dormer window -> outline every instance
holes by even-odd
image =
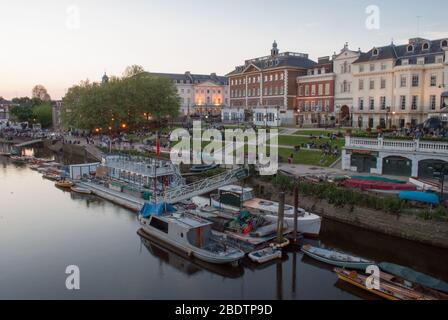
[[[409,65],[409,60],[407,59],[403,59],[402,61],[402,65]]]
[[[378,56],[379,52],[379,50],[378,49],[374,49],[372,53],[373,56]]]
[[[428,49],[429,51],[430,45],[427,41],[425,44],[424,42],[422,49],[423,47],[423,50],[427,51]]]
[[[448,47],[448,40],[442,40],[441,43],[441,47],[444,48]]]
[[[408,47],[407,45],[407,52],[410,53],[414,51],[414,46],[413,45],[409,45]]]

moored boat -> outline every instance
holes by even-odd
[[[263,215],[265,218],[273,223],[276,223],[278,219],[279,204],[277,202],[256,198],[253,195],[253,189],[234,185],[229,185],[218,189],[218,194],[213,194],[211,197],[211,202],[214,207],[235,211],[240,211],[241,207],[249,210],[251,214],[256,214]],[[297,219],[298,231],[306,236],[317,237],[320,232],[322,218],[317,215],[309,212],[299,207]],[[294,207],[289,205],[285,205],[284,212],[284,221],[291,226],[294,224]]]
[[[416,283],[429,288],[447,293],[448,293],[448,283],[425,274],[416,271],[407,267],[406,267],[391,263],[383,262],[379,264],[380,269],[387,273],[394,275],[411,282]]]
[[[407,191],[403,191],[399,193],[399,198],[402,200],[412,201],[419,202],[427,204],[437,205],[440,204],[440,198],[436,193],[432,192]]]
[[[139,215],[139,221],[144,231],[149,235],[157,238],[185,253],[185,254],[210,263],[221,264],[238,264],[239,260],[244,257],[244,253],[239,249],[233,247],[227,243],[219,241],[212,236],[212,223],[209,221],[190,214],[186,211],[180,212],[170,205],[166,204],[159,204],[155,205],[146,203]]]
[[[74,183],[70,181],[66,180],[60,180],[55,183],[55,187],[56,186],[60,188],[70,188],[74,186]]]
[[[368,277],[355,271],[350,271],[343,269],[339,268],[335,268],[334,270],[338,276],[339,279],[360,288],[386,299],[391,300],[437,300],[437,298],[431,295],[426,294],[388,281],[379,281],[379,288],[375,288],[369,289],[366,285]]]
[[[45,179],[52,181],[57,181],[61,179],[60,175],[52,173],[46,173],[41,176]]]
[[[282,250],[274,246],[271,246],[266,248],[249,253],[248,256],[252,261],[262,264],[273,260],[280,259],[282,258]]]
[[[88,195],[92,194],[92,191],[86,188],[79,187],[77,186],[73,186],[69,189],[71,189],[71,191],[81,194],[85,194]]]
[[[375,265],[375,262],[365,259],[347,254],[335,251],[311,246],[312,245],[304,245],[301,249],[302,252],[308,256],[317,260],[334,266],[351,269],[355,269],[365,271],[368,266]]]

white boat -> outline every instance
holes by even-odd
[[[248,256],[252,261],[262,264],[263,263],[269,262],[269,261],[282,258],[282,250],[272,246],[260,250],[249,253]]]
[[[171,210],[175,210],[172,206],[162,204],[154,205],[147,203],[142,209],[139,216],[139,221],[143,229],[147,234],[165,242],[170,245],[182,251],[187,255],[210,263],[219,264],[229,264],[236,265],[245,255],[242,251],[216,239],[212,234],[212,223],[206,220],[190,214],[187,212],[162,213],[167,207]]]
[[[235,211],[239,211],[242,207],[248,210],[253,214],[259,214],[264,215],[266,219],[276,223],[278,219],[279,203],[253,197],[253,188],[245,188],[235,185],[229,185],[218,189],[218,194],[211,195],[211,202],[213,207]],[[310,213],[303,209],[299,208],[297,221],[298,227],[298,231],[306,236],[313,237],[317,237],[320,232],[322,218],[315,214]],[[289,226],[293,226],[294,222],[294,207],[289,205],[285,205],[284,216],[284,220]]]
[[[73,186],[72,188],[71,186],[71,191],[81,194],[84,194],[89,195],[93,192],[92,191],[86,188],[79,187],[75,186]]]

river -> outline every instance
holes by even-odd
[[[40,174],[26,167],[12,163],[8,158],[0,157],[0,299],[221,299],[252,299],[256,300],[273,299],[376,299],[372,295],[340,282],[330,267],[314,261],[296,252],[287,252],[282,261],[261,267],[245,263],[238,268],[203,265],[178,255],[157,244],[140,238],[137,234],[139,227],[135,213],[92,196],[80,196],[57,189],[51,181],[44,180]],[[391,261],[413,266],[423,271],[446,278],[447,255],[445,251],[361,230],[356,228],[325,220],[320,240],[304,240],[312,244],[321,244],[362,255],[380,261]],[[80,290],[70,291],[65,288],[66,268],[71,264],[80,268]],[[38,150],[25,150],[29,154],[36,152],[38,156],[51,156]]]

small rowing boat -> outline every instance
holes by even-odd
[[[57,181],[55,184],[55,186],[62,188],[70,188],[74,186],[74,183],[70,181],[66,180],[60,180],[62,181]]]
[[[43,178],[51,181],[56,181],[60,180],[60,175],[52,173],[45,173],[43,176]]]
[[[419,292],[411,288],[407,288],[403,286],[381,279],[379,282],[379,288],[370,289],[367,287],[368,277],[355,271],[350,271],[338,268],[334,269],[339,279],[360,288],[386,299],[391,300],[438,300],[434,296]]]
[[[339,252],[311,246],[312,245],[306,245],[302,247],[301,251],[308,256],[317,260],[334,266],[351,269],[355,269],[365,271],[369,265],[375,265],[375,262],[367,260],[362,258]]]
[[[260,264],[261,264],[277,259],[281,259],[282,257],[282,250],[274,246],[272,246],[260,250],[249,253],[248,256],[251,260]]]
[[[71,186],[71,191],[81,194],[91,195],[90,194],[92,193],[91,190],[85,188],[74,186],[72,188]]]

